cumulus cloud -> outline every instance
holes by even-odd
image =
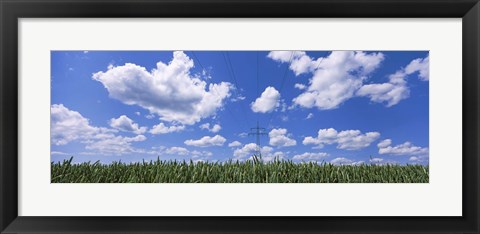
[[[193,150],[195,151],[191,151],[192,157],[192,161],[196,163],[198,162],[202,162],[209,161],[211,156],[214,155],[211,152],[207,151],[201,151]]]
[[[287,129],[281,128],[277,129],[272,129],[269,133],[269,137],[270,139],[269,144],[273,146],[282,147],[292,146],[296,145],[296,140],[292,139],[287,136]]]
[[[85,145],[85,149],[92,151],[93,152],[84,152],[88,154],[100,154],[117,155],[135,152],[141,152],[141,150],[133,147],[131,143],[144,141],[148,138],[142,135],[138,135],[134,137],[127,137],[116,135],[117,131],[118,130],[92,126],[87,118],[83,117],[80,113],[69,109],[62,104],[53,104],[51,107],[51,144],[56,145],[65,145],[74,141]]]
[[[426,81],[429,80],[429,56],[428,56],[424,58],[419,58],[415,59],[408,64],[405,68],[405,73],[409,75],[414,73],[416,72],[420,73],[418,75],[419,79]]]
[[[314,60],[310,57],[303,51],[271,51],[267,56],[267,57],[279,62],[286,63],[290,62],[289,69],[293,71],[297,76],[304,73],[311,72],[317,67],[320,62],[321,62],[322,58]]]
[[[309,113],[306,118],[306,119],[310,119],[314,117],[313,113]]]
[[[148,127],[139,127],[139,125],[125,115],[121,115],[120,117],[116,118],[112,118],[109,123],[109,125],[113,128],[121,131],[130,132],[137,134],[142,134],[146,132],[147,128]]]
[[[253,112],[257,112],[264,113],[271,112],[280,106],[280,94],[274,87],[268,86],[265,90],[261,95],[261,96],[251,103],[251,108]]]
[[[243,145],[238,141],[234,141],[230,143],[227,145],[230,147],[237,147]]]
[[[290,65],[290,69],[297,75],[310,72],[314,74],[309,80],[309,85],[302,94],[293,99],[294,104],[306,108],[311,108],[315,107],[322,110],[336,108],[341,104],[355,95],[355,91],[359,89],[370,74],[377,68],[384,59],[383,53],[367,53],[359,51],[333,51],[330,55],[313,60],[304,52],[299,51],[295,53],[294,58]],[[284,53],[282,57],[277,52],[269,57],[277,61],[286,62]]]
[[[200,151],[195,150],[191,151],[191,154],[195,156],[207,156],[209,157],[213,155],[213,153],[209,151]]]
[[[63,145],[67,144],[72,141],[79,139],[89,139],[102,132],[106,132],[107,130],[91,126],[88,119],[83,117],[79,112],[72,111],[67,108],[62,104],[53,104],[51,107],[51,143],[55,145]]]
[[[413,145],[411,142],[406,142],[402,144],[394,146],[391,146],[392,141],[390,139],[386,139],[377,145],[379,149],[379,154],[401,155],[408,155],[412,156],[421,155],[428,155],[429,150],[426,146],[425,148]]]
[[[184,143],[187,145],[199,147],[221,146],[225,143],[226,139],[220,135],[215,135],[214,137],[206,136],[202,137],[201,139],[195,140],[189,139],[191,140],[186,140]]]
[[[254,143],[250,143],[243,146],[244,147],[235,150],[233,154],[234,155],[234,159],[238,160],[242,160],[252,156],[252,155],[257,153],[258,146]],[[273,148],[271,147],[265,146],[260,149],[262,156],[268,156],[273,150]]]
[[[167,154],[174,155],[186,155],[190,154],[190,151],[188,149],[181,147],[171,147],[165,150],[166,155]]]
[[[379,164],[383,162],[385,160],[382,158],[372,158],[368,161],[370,161],[370,163],[375,164]]]
[[[95,73],[92,78],[101,83],[108,91],[110,97],[118,100],[128,105],[137,105],[159,116],[161,120],[169,122],[177,122],[190,125],[200,121],[202,119],[216,114],[216,111],[222,107],[224,100],[230,96],[231,83],[223,82],[217,84],[211,83],[207,85],[206,81],[202,80],[198,77],[190,74],[190,69],[194,67],[193,61],[184,53],[180,51],[173,52],[173,59],[167,64],[162,62],[158,62],[155,69],[148,71],[143,67],[130,63],[120,66],[112,66],[108,70]]]
[[[368,132],[363,134],[358,130],[347,130],[338,132],[332,128],[327,129],[319,129],[317,137],[313,137],[309,136],[304,138],[303,143],[305,145],[313,144],[320,148],[327,144],[337,144],[337,149],[353,150],[357,150],[368,147],[372,142],[376,140],[380,137],[380,133],[376,132]]]
[[[152,147],[153,151],[149,153],[154,154],[160,155],[179,156],[190,156],[190,158],[193,162],[206,161],[213,155],[212,152],[206,151],[199,151],[195,150],[191,151],[183,147],[173,146],[168,148],[164,146],[159,146],[161,147]],[[183,159],[189,159],[183,157]]]
[[[330,163],[337,165],[359,165],[364,164],[364,161],[356,161],[342,157],[338,157],[340,158],[336,158],[330,161]]]
[[[382,158],[372,158],[369,160],[370,164],[377,165],[395,165],[400,164],[399,162],[390,160],[386,160]]]
[[[298,83],[297,83],[293,86],[296,88],[300,90],[304,90],[308,87],[306,85]]]
[[[412,164],[428,164],[429,160],[429,159],[428,155],[419,155],[417,156],[412,156],[409,158],[409,162]]]
[[[388,108],[397,104],[402,100],[408,98],[410,94],[410,89],[408,88],[406,79],[408,75],[418,72],[419,79],[426,81],[429,79],[429,58],[428,56],[425,58],[419,58],[414,60],[409,63],[406,67],[399,70],[389,76],[389,82],[385,83],[363,85],[356,93],[359,96],[364,96],[369,97],[371,101],[379,103],[385,103]]]
[[[377,144],[378,148],[384,148],[390,145],[391,145],[392,142],[391,139],[386,139]]]
[[[181,125],[182,126],[174,126],[176,125],[169,126],[167,127],[163,122],[161,123],[153,126],[150,130],[149,132],[152,134],[164,134],[173,132],[177,132],[181,131],[185,129],[185,126]]]
[[[134,149],[131,145],[132,142],[139,142],[144,141],[148,138],[142,135],[138,135],[134,137],[129,137],[115,136],[102,136],[99,140],[93,141],[86,145],[86,150],[94,150],[102,153],[103,154],[122,154],[136,152],[141,151]]]
[[[215,124],[211,128],[209,123],[204,123],[206,124],[203,124],[199,126],[201,129],[205,129],[211,132],[215,133],[221,130],[221,126],[219,124]]]
[[[282,160],[286,159],[286,156],[284,152],[279,151],[272,153],[262,154],[262,161],[264,162],[268,162],[276,160]]]
[[[292,159],[294,160],[303,161],[314,161],[319,160],[328,156],[330,154],[323,152],[319,152],[315,153],[309,152],[304,152],[306,153],[294,155]]]

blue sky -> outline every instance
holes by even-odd
[[[255,137],[246,135],[258,123],[267,130],[261,138],[262,156],[266,162],[275,158],[304,162],[309,161],[330,162],[335,164],[390,163],[429,165],[429,55],[427,51],[51,51],[51,161],[61,161],[73,156],[75,162],[96,161],[107,163],[114,161],[131,162],[156,159],[205,161],[248,160],[257,148]]]

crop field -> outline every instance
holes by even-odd
[[[429,166],[413,165],[372,165],[368,164],[358,165],[334,165],[327,163],[295,163],[291,161],[284,161],[278,160],[264,163],[257,161],[240,162],[236,161],[219,162],[163,161],[158,160],[154,161],[135,163],[128,163],[114,162],[110,164],[90,163],[73,164],[72,159],[61,162],[51,163],[51,183],[58,183],[429,183]]]

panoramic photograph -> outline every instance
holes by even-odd
[[[429,183],[429,51],[197,51],[51,51],[51,104],[50,143],[51,183]]]

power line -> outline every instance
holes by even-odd
[[[223,52],[222,54],[227,65],[227,70],[228,68],[230,72],[231,70],[231,75],[233,78],[233,80],[237,88],[241,87],[239,86],[237,81],[236,78],[233,68],[228,52]]]
[[[319,62],[317,66],[314,71],[318,70],[318,69],[323,61],[324,57],[321,57]]]
[[[293,56],[296,51],[292,51],[291,56],[290,55],[289,61],[284,71],[284,75],[283,76],[281,85],[279,91],[279,93],[281,93],[287,76],[289,67],[292,61],[294,56]],[[267,126],[271,124],[270,123],[273,117],[274,112],[272,110],[272,112],[269,117],[269,119],[267,123]]]
[[[286,77],[289,66],[290,65],[288,65],[285,70],[284,77],[284,78],[282,82],[282,86],[281,84],[280,91],[279,90],[280,94],[283,88],[283,84]],[[314,70],[314,73],[319,68],[324,59],[324,57],[320,57],[320,60],[318,64]],[[290,64],[293,59],[293,54],[294,56],[295,51],[293,51],[290,58],[289,63]],[[271,122],[273,115],[273,111],[272,113],[269,120],[268,125],[270,125],[270,120]],[[287,112],[290,110],[287,108],[286,112]]]
[[[290,65],[287,65],[286,70],[285,68],[284,74],[280,88],[279,92],[281,93],[282,90],[286,79],[288,73],[288,69]],[[291,64],[291,62],[293,59],[295,51],[293,51],[290,57],[288,64]]]
[[[237,90],[238,89],[240,89],[240,85],[239,87],[235,74],[235,73],[233,69],[233,64],[232,66],[231,60],[229,56],[228,52],[223,52],[222,54],[227,67],[227,69],[229,72],[229,76],[232,80],[232,77],[236,87],[234,90],[238,97],[239,96],[240,96]],[[246,114],[247,112],[243,102],[242,101],[241,106],[243,110],[244,119],[248,126],[249,125],[250,125]],[[230,73],[231,71],[231,75]]]
[[[235,122],[242,122],[247,129],[248,127],[248,122],[246,126],[245,122],[239,121],[238,120],[234,114],[228,107],[228,105],[225,105],[225,108],[230,115],[231,115]],[[206,71],[205,67],[202,64],[196,55],[194,51],[191,51],[193,56],[198,63],[202,69]]]
[[[206,70],[203,65],[202,65],[200,61],[194,52],[195,51],[191,51],[192,53],[192,54],[197,61],[198,63],[202,68],[202,70],[205,70],[206,72]]]

